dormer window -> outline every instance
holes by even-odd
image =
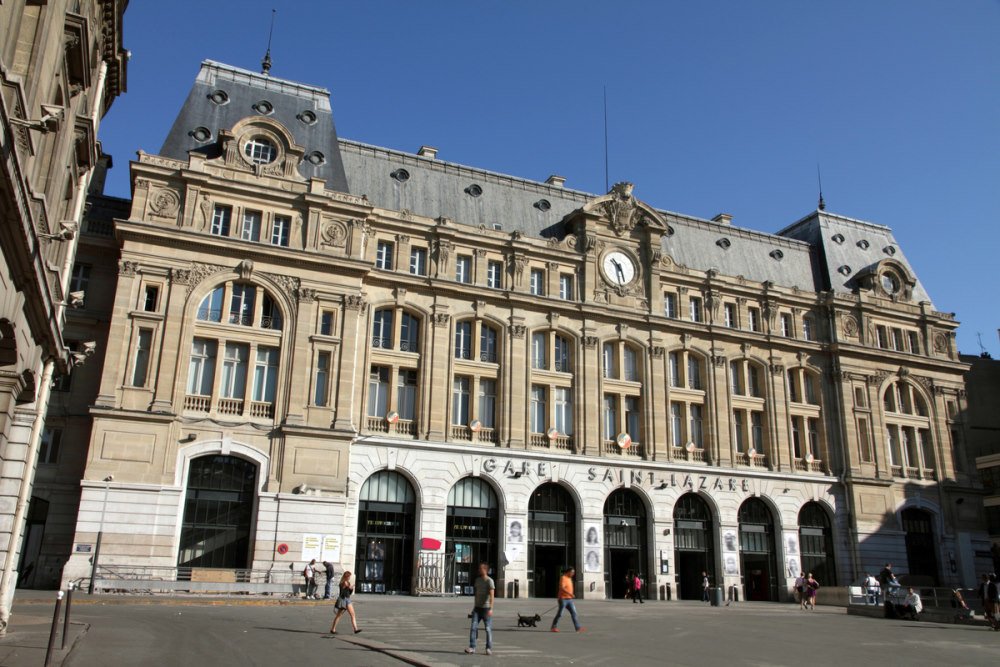
[[[270,164],[277,158],[277,148],[270,140],[262,136],[254,136],[248,140],[244,148],[244,152],[248,159],[255,164]]]
[[[900,288],[900,283],[899,279],[895,274],[888,272],[882,274],[881,283],[883,289],[888,295],[893,295],[899,292]]]

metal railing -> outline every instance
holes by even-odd
[[[111,565],[98,565],[93,588],[101,592],[141,594],[168,593],[239,594],[253,593],[291,596],[298,595],[304,583],[299,569],[277,568],[268,570],[154,566]]]
[[[210,412],[211,396],[192,395],[185,396],[184,409],[199,412]]]

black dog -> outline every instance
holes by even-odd
[[[528,616],[522,615],[518,613],[518,627],[537,627],[537,623],[541,620],[541,616],[538,613],[532,616]]]

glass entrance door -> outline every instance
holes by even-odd
[[[640,498],[632,491],[625,489],[618,489],[609,496],[604,506],[605,522],[604,531],[606,564],[605,569],[605,578],[608,584],[607,588],[612,599],[623,599],[627,590],[626,576],[631,572],[641,577],[643,581],[649,581],[652,575],[647,571],[646,524],[646,509]]]
[[[566,490],[554,483],[548,483],[536,488],[529,502],[529,540],[528,544],[529,596],[555,598],[558,588],[560,575],[567,566],[574,565],[574,556],[576,552],[575,534],[576,518],[575,503]]]
[[[358,537],[356,557],[356,575],[358,591],[368,593],[409,593],[411,585],[414,555],[414,536],[416,513],[415,493],[409,482],[399,473],[385,470],[377,472],[366,480],[359,495]]]
[[[702,589],[703,573],[707,574],[711,585],[717,585],[715,569],[715,532],[710,511],[705,501],[692,492],[679,497],[674,509],[675,541],[675,567],[678,599],[702,599]]]
[[[194,459],[190,462],[177,564],[181,567],[244,569],[248,567],[257,470],[255,463],[234,456],[212,455]]]

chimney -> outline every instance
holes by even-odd
[[[438,149],[427,145],[423,145],[417,152],[417,156],[425,157],[431,159],[436,159]]]
[[[564,187],[565,182],[567,178],[557,175],[553,174],[546,179],[545,183],[557,187]]]
[[[724,225],[731,225],[733,215],[726,213],[720,213],[712,218],[712,221]]]

